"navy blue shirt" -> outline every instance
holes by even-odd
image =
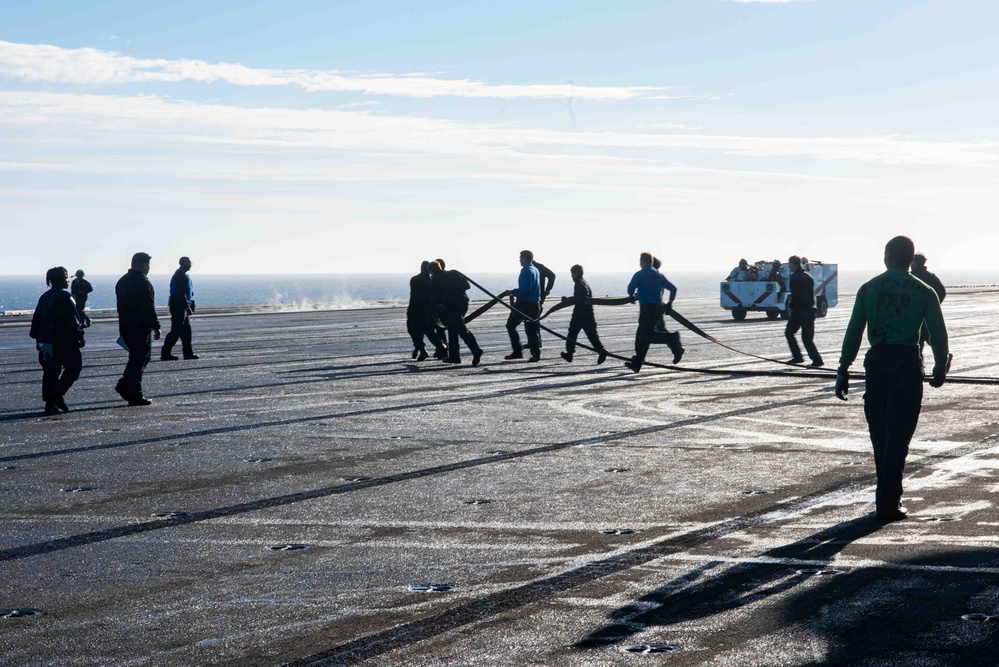
[[[182,268],[178,268],[170,281],[170,298],[177,299],[183,298],[188,304],[194,300],[193,283],[188,273]]]
[[[643,305],[652,304],[662,304],[662,293],[664,289],[670,292],[670,301],[674,300],[678,289],[651,265],[641,267],[639,271],[635,273],[628,286],[627,290],[629,296],[635,296],[636,290],[639,303]]]
[[[540,274],[537,268],[530,264],[522,268],[519,276],[518,287],[510,291],[512,295],[517,297],[519,300],[530,303],[539,303],[541,298],[540,279]]]

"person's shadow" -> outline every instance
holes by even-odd
[[[597,649],[624,642],[637,633],[703,619],[782,596],[744,621],[761,629],[743,628],[742,639],[760,638],[759,662],[746,662],[742,652],[731,664],[857,665],[876,666],[999,665],[999,649],[994,643],[999,626],[999,550],[955,550],[882,566],[848,569],[826,564],[847,545],[885,527],[869,517],[843,522],[791,544],[770,550],[752,562],[737,563],[714,561],[685,574],[609,614],[611,622],[576,642],[575,649]],[[822,654],[822,658],[781,662],[777,655],[766,656],[766,642],[774,642],[773,628],[784,628],[789,636],[808,636],[809,655]],[[964,620],[961,615],[977,613],[996,614],[995,619]],[[899,660],[898,656],[911,654],[911,660]]]

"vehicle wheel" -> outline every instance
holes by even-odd
[[[817,317],[826,317],[828,310],[828,305],[827,300],[823,297],[819,297],[816,302],[816,313]]]
[[[747,314],[746,310],[742,308],[736,308],[732,310],[732,315],[735,320],[740,321],[745,319]]]
[[[773,320],[777,320],[780,315],[780,311],[774,310],[767,310],[766,313],[768,319]]]

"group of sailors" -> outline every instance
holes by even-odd
[[[64,397],[80,375],[82,368],[82,350],[85,346],[85,330],[92,322],[84,311],[86,301],[93,288],[82,270],[78,270],[71,285],[66,267],[57,266],[49,269],[46,274],[47,291],[41,295],[34,311],[29,334],[36,342],[39,362],[42,367],[42,396],[47,415],[70,411]],[[147,406],[152,402],[143,395],[142,374],[151,357],[152,342],[159,339],[161,327],[155,308],[155,291],[148,278],[151,256],[142,252],[133,255],[130,268],[115,286],[120,337],[117,342],[129,353],[128,363],[114,389],[131,406]],[[160,357],[164,361],[179,360],[171,352],[175,343],[181,341],[184,359],[199,359],[193,350],[190,318],[195,308],[193,285],[189,275],[192,263],[188,257],[180,257],[178,268],[171,279],[169,305],[171,317],[171,329],[164,342]]]
[[[410,299],[407,311],[407,329],[413,343],[412,358],[421,361],[428,359],[427,341],[434,349],[433,356],[446,363],[461,364],[460,342],[464,341],[472,355],[471,366],[478,366],[484,352],[467,326],[466,317],[469,305],[468,292],[471,286],[463,273],[445,269],[444,259],[422,262],[420,273],[410,279]],[[664,318],[676,297],[677,289],[659,270],[661,263],[651,253],[643,252],[639,257],[640,270],[635,273],[627,288],[628,296],[641,307],[635,341],[635,355],[624,365],[635,372],[640,371],[651,343],[664,342],[673,351],[673,364],[680,362],[684,352],[678,332],[667,331]],[[497,295],[497,300],[510,297],[511,306],[506,325],[511,345],[511,353],[505,356],[506,360],[523,359],[526,351],[518,330],[522,323],[527,339],[528,362],[540,362],[542,345],[540,322],[543,304],[555,283],[555,273],[535,260],[533,251],[523,250],[518,257],[521,267],[516,286]],[[584,333],[597,356],[597,364],[603,364],[609,354],[600,340],[593,308],[592,291],[584,277],[584,268],[577,263],[569,269],[573,282],[573,310],[566,338],[566,349],[559,355],[567,362],[573,362],[579,333]],[[664,303],[664,292],[670,295]]]

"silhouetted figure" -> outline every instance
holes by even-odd
[[[587,282],[583,277],[584,271],[581,265],[575,264],[570,269],[571,276],[574,282],[574,289],[573,296],[575,303],[569,324],[566,342],[566,351],[561,353],[561,357],[568,362],[572,362],[578,335],[581,330],[585,333],[591,345],[598,353],[597,365],[601,364],[607,359],[607,352],[599,338],[592,303],[592,292]]]
[[[143,370],[150,360],[152,341],[160,338],[160,325],[155,309],[155,291],[147,276],[150,269],[151,256],[142,251],[132,256],[130,269],[117,283],[115,289],[121,341],[128,350],[128,360],[122,376],[114,390],[132,406],[142,406],[152,404],[144,397],[141,384]]]
[[[33,314],[29,335],[35,340],[39,355],[39,362],[43,368],[42,395],[45,405],[45,414],[55,414],[69,409],[64,400],[64,396],[79,377],[82,370],[82,357],[81,348],[85,345],[82,321],[73,298],[66,290],[69,286],[68,271],[63,267],[53,267],[46,272],[46,284],[51,288],[41,296]]]
[[[934,290],[941,304],[946,296],[946,289],[943,284],[937,276],[926,268],[927,259],[923,253],[916,253],[911,264],[911,274],[928,285]],[[924,323],[921,328],[919,345],[921,355],[929,334],[927,326]]]
[[[785,291],[785,287],[781,270],[782,266],[780,260],[776,259],[771,263],[771,270],[767,279],[768,281],[777,283],[778,287],[778,294]]]
[[[547,267],[539,262],[532,260],[532,265],[538,270],[540,283],[540,294],[539,303],[543,305],[546,298],[550,293],[554,286],[556,277],[555,273]]]
[[[431,296],[431,290],[430,261],[424,261],[421,265],[420,273],[412,277],[410,281],[410,298],[407,310],[407,330],[414,344],[412,358],[422,361],[429,357],[424,344],[424,336],[435,346],[435,358],[443,358],[446,346],[437,331],[435,310]]]
[[[640,305],[639,319],[635,342],[635,354],[631,361],[625,362],[626,367],[639,373],[655,334],[656,327],[664,312],[663,291],[668,290],[670,294],[669,301],[665,304],[665,308],[671,308],[678,289],[653,266],[654,259],[651,253],[643,252],[640,256],[640,270],[634,274],[627,288],[628,295]],[[679,344],[679,335],[667,337],[666,342],[674,354],[674,364],[679,362],[684,350]]]
[[[747,280],[749,268],[747,259],[740,259],[738,266],[732,269],[726,279],[728,281],[743,281]]]
[[[813,341],[816,313],[813,278],[802,269],[802,259],[795,255],[789,258],[788,265],[791,274],[789,280],[790,289],[786,306],[789,312],[788,322],[785,329],[785,335],[792,354],[791,363],[803,363],[804,360],[794,335],[800,330],[802,342],[811,361],[810,367],[820,367],[825,364]]]
[[[85,313],[85,306],[89,295],[93,290],[91,283],[84,278],[85,274],[83,270],[76,270],[75,277],[70,286],[70,292],[75,301],[77,310],[84,327],[89,327],[91,324],[91,320]]]
[[[468,308],[469,300],[467,294],[470,285],[462,274],[453,270],[445,271],[440,263],[436,260],[430,264],[432,298],[448,332],[448,355],[443,361],[447,363],[461,363],[459,338],[464,341],[473,355],[471,365],[476,367],[479,363],[483,352],[478,345],[474,336],[467,328],[463,320]]]
[[[849,368],[859,351],[865,327],[870,347],[864,359],[865,379],[864,410],[873,447],[877,474],[876,517],[884,522],[904,519],[907,513],[900,503],[903,492],[902,478],[910,441],[917,425],[923,392],[923,369],[919,346],[920,328],[926,322],[935,363],[930,386],[942,387],[950,365],[948,336],[938,298],[931,288],[911,275],[908,270],[914,256],[914,245],[910,238],[899,236],[889,240],[884,252],[886,271],[864,284],[859,290],[844,338],[835,388],[837,397],[846,401],[849,388]]]
[[[173,347],[179,339],[182,345],[183,359],[192,360],[200,358],[193,351],[190,319],[196,308],[194,298],[193,283],[188,273],[194,264],[187,256],[179,258],[179,267],[173,275],[170,282],[168,306],[171,316],[171,330],[165,337],[161,353],[161,361],[179,360],[171,352]]]
[[[541,308],[541,290],[540,273],[533,263],[533,252],[524,249],[519,256],[521,267],[518,280],[518,287],[503,293],[513,296],[515,300],[506,325],[511,342],[512,353],[504,358],[508,360],[523,358],[523,347],[517,329],[518,325],[523,322],[531,355],[528,361],[537,363],[540,359],[539,328],[538,320]]]

